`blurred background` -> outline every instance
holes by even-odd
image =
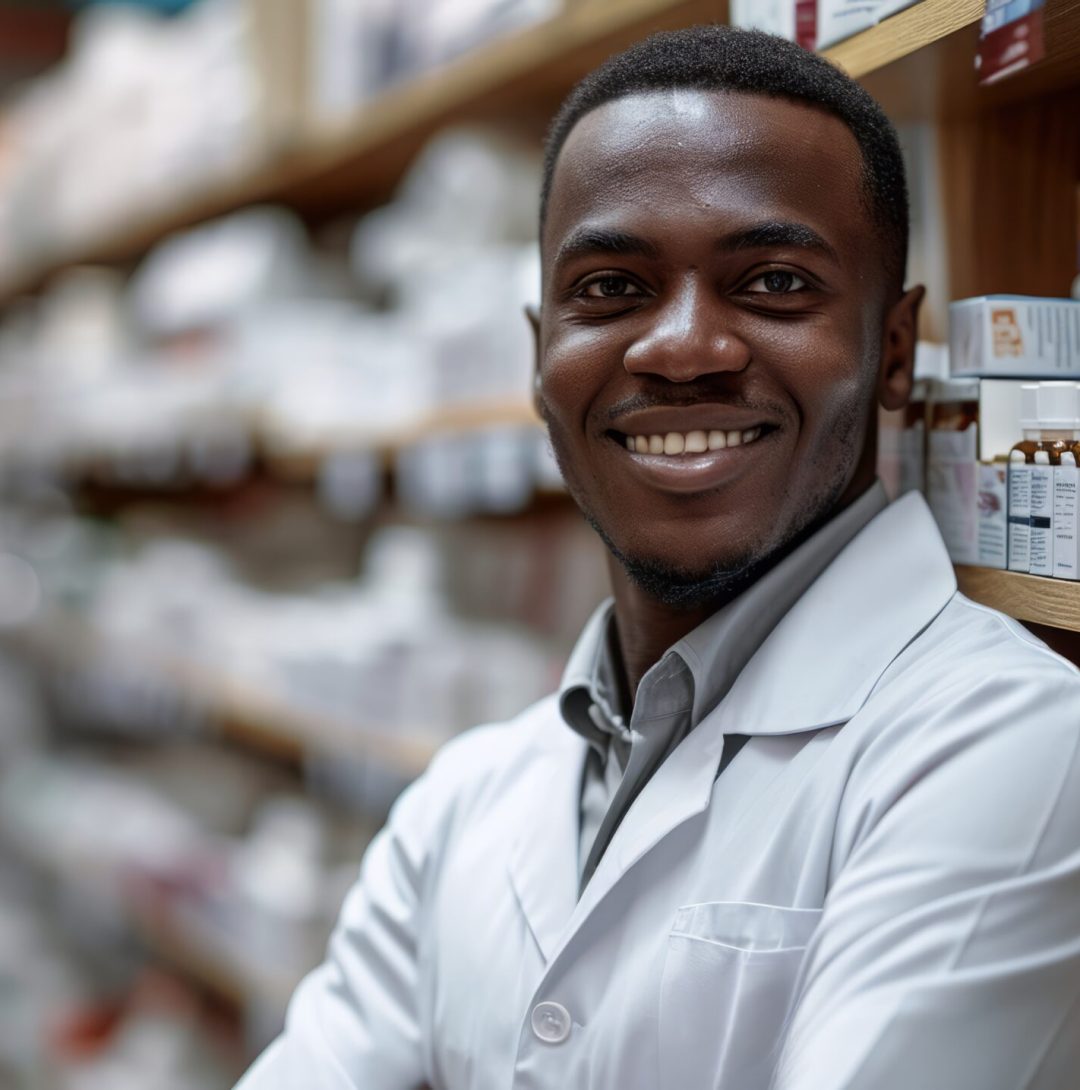
[[[445,738],[472,724],[508,717],[555,686],[578,628],[606,591],[602,551],[568,500],[529,401],[533,349],[522,309],[539,294],[535,228],[542,132],[563,93],[597,61],[653,30],[729,18],[728,3],[704,0],[168,0],[151,3],[25,2],[0,2],[0,1090],[200,1090],[227,1086],[281,1026],[287,997],[300,976],[318,961],[340,901],[390,804]],[[1037,265],[951,254],[948,209],[972,198],[957,164],[942,185],[942,117],[914,96],[954,96],[941,75],[957,69],[972,88],[979,3],[926,0],[922,47],[870,19],[841,33],[877,34],[878,54],[839,58],[889,91],[910,163],[915,211],[911,278],[930,286],[923,337],[942,340],[947,300],[1004,267],[1030,290],[1067,293],[1074,245],[1058,224]],[[744,23],[775,17],[764,3],[733,12]],[[970,112],[949,132],[981,132]],[[1036,196],[1019,193],[1018,225]]]

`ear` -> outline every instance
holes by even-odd
[[[540,313],[537,307],[529,304],[524,307],[525,316],[531,328],[533,334],[534,354],[533,389],[533,403],[539,416],[543,416],[541,401],[541,384],[540,363],[541,359],[540,344]]]
[[[906,405],[912,390],[918,314],[926,289],[919,284],[905,292],[888,311],[884,324],[880,371],[878,377],[878,400],[885,410],[896,410]]]

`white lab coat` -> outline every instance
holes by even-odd
[[[1064,1090],[1080,1085],[1080,683],[1076,670],[1006,618],[957,595],[952,568],[922,498],[911,494],[886,509],[856,537],[774,630],[717,708],[683,741],[637,797],[580,900],[576,896],[579,796],[586,743],[562,723],[552,698],[507,724],[477,729],[450,743],[398,803],[343,908],[326,963],[307,978],[293,998],[285,1031],[240,1084],[250,1090],[635,1090]],[[753,736],[716,779],[726,732]]]

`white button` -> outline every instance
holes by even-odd
[[[545,1001],[534,1007],[531,1016],[531,1024],[535,1036],[546,1043],[559,1044],[566,1040],[571,1030],[571,1017],[566,1008],[557,1002]]]

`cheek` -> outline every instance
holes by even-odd
[[[557,419],[571,432],[580,432],[589,410],[603,386],[613,357],[610,344],[594,329],[572,328],[558,330],[547,337],[540,371],[542,396],[550,417]]]

